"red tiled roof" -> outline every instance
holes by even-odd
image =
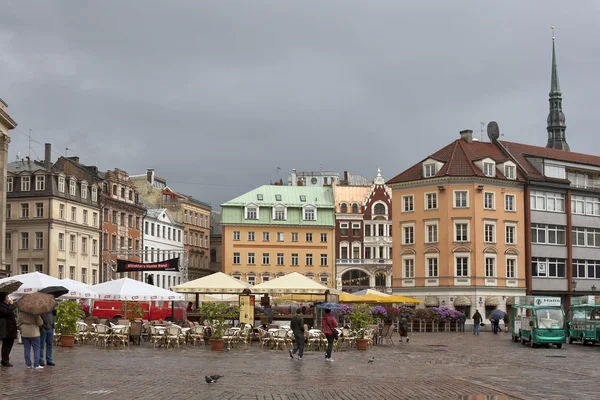
[[[444,166],[437,172],[436,177],[449,176],[484,176],[483,172],[474,163],[485,158],[491,158],[497,163],[502,163],[511,160],[499,147],[492,143],[475,141],[470,143],[462,139],[458,139],[425,159],[434,159],[444,163]],[[387,182],[387,184],[406,182],[424,179],[423,174],[423,160],[409,168]],[[496,178],[505,179],[501,171],[496,170]],[[522,174],[518,172],[518,180],[523,180]]]

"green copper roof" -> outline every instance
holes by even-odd
[[[309,204],[321,208],[334,208],[334,197],[332,187],[317,187],[295,186],[264,185],[248,192],[221,205],[222,207],[231,206],[244,206],[252,204],[259,206],[272,206],[277,204],[281,204],[287,207],[303,207]]]
[[[560,88],[558,74],[557,69],[557,65],[555,51],[555,42],[553,37],[552,58],[552,62],[551,81],[551,85],[550,96],[554,93],[560,94]]]

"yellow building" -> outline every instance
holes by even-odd
[[[295,271],[329,286],[333,284],[335,261],[335,224],[333,191],[331,187],[319,187],[264,185],[222,205],[222,252],[223,272],[252,284],[260,283]]]
[[[525,243],[524,176],[503,146],[498,142],[485,143],[472,140],[472,131],[463,131],[460,138],[387,182],[393,191],[392,210],[394,217],[393,241],[395,253],[393,260],[393,291],[423,300],[426,306],[446,306],[461,310],[470,317],[477,307],[484,316],[497,306],[503,309],[509,296],[525,295]]]

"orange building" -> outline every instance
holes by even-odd
[[[472,141],[472,131],[462,131],[460,138],[398,175],[387,183],[392,189],[393,237],[394,248],[393,267],[393,292],[424,300],[426,306],[446,306],[464,311],[469,318],[477,308],[484,316],[497,306],[503,309],[509,296],[525,295],[525,228],[524,192],[525,178],[504,147],[497,140],[490,143]]]

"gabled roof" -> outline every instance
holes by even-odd
[[[12,162],[7,164],[7,171],[15,174],[19,174],[25,172],[32,173],[37,171],[52,172],[46,169],[43,162],[35,161],[30,161],[24,159]]]
[[[423,175],[423,162],[430,158],[438,161],[444,163],[443,167],[439,170],[435,177],[442,177],[461,176],[466,177],[470,176],[485,177],[483,171],[474,163],[487,157],[492,159],[497,163],[503,163],[507,161],[513,161],[495,143],[474,141],[470,143],[462,139],[458,139],[419,162],[398,175],[387,182],[387,184],[392,184],[427,179]],[[496,169],[496,178],[505,179],[502,171]],[[523,181],[524,177],[521,173],[517,173],[517,181]]]
[[[321,187],[295,186],[267,185],[263,185],[223,204],[222,207],[233,206],[244,206],[250,204],[254,204],[260,207],[272,207],[277,204],[283,204],[288,207],[302,207],[310,205],[320,208],[334,208],[334,200],[333,189],[327,186]],[[276,195],[280,195],[282,200],[277,200]],[[301,201],[301,196],[304,196],[305,201]],[[262,200],[259,200],[259,195],[262,195]]]

